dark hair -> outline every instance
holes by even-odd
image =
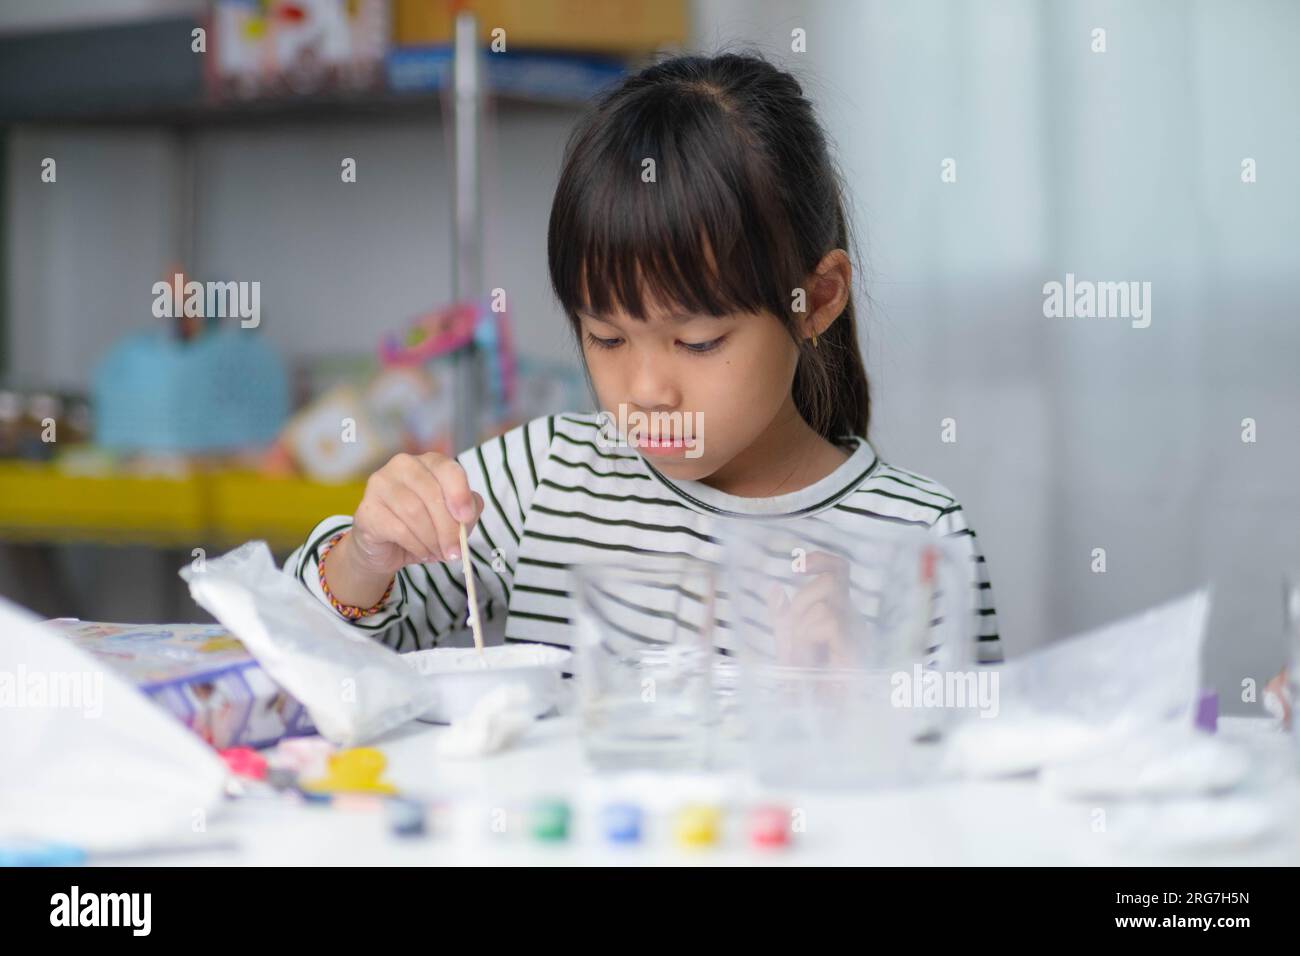
[[[659,302],[698,314],[769,311],[781,319],[801,351],[793,386],[794,405],[810,426],[828,440],[851,434],[866,437],[870,413],[869,386],[857,339],[853,299],[814,347],[804,337],[791,298],[826,253],[839,248],[851,253],[840,179],[830,157],[824,132],[797,79],[757,56],[730,53],[716,56],[679,56],[656,63],[629,77],[599,98],[570,136],[552,206],[548,235],[549,271],[554,292],[580,336],[579,309],[602,314],[617,308],[644,321],[643,289]],[[642,182],[643,160],[655,160],[655,185]]]

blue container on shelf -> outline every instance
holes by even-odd
[[[186,342],[157,329],[131,334],[112,347],[94,372],[92,390],[94,439],[100,446],[121,451],[181,452],[196,453],[226,451],[267,444],[276,438],[290,412],[290,387],[284,365],[262,336],[237,326],[215,329]]]

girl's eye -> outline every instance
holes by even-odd
[[[596,347],[604,349],[611,349],[616,347],[621,343],[621,339],[608,339],[600,338],[589,332],[587,332],[587,339],[590,344]]]
[[[696,354],[701,354],[713,351],[719,347],[726,337],[726,335],[713,340],[702,343],[681,343],[687,351]]]

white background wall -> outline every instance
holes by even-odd
[[[401,328],[410,317],[451,299],[451,204],[446,127],[437,115],[215,128],[197,133],[199,200],[196,205],[196,277],[261,281],[262,329],[286,355],[305,356],[374,350],[382,332]],[[171,213],[177,175],[172,134],[158,130],[56,130],[25,126],[11,135],[9,185],[14,375],[20,381],[78,387],[101,352],[125,330],[151,324],[152,287],[176,258]],[[577,115],[576,108],[513,106],[501,109],[485,148],[486,280],[507,290],[522,350],[550,357],[572,356],[546,277],[545,242],[549,202],[567,132]],[[41,160],[48,155],[57,160],[58,183],[40,183]],[[357,160],[357,183],[342,183],[339,164],[345,156]]]
[[[1280,584],[1283,567],[1300,565],[1300,399],[1298,299],[1300,291],[1300,126],[1295,119],[1300,90],[1300,6],[1284,2],[1039,3],[1035,2],[735,2],[700,4],[696,33],[706,44],[752,43],[800,73],[831,130],[854,201],[872,303],[863,320],[876,399],[875,436],[887,458],[945,481],[962,498],[988,552],[1006,643],[1013,652],[1113,619],[1208,582],[1215,590],[1206,662],[1208,680],[1238,710],[1242,678],[1266,679],[1283,661]],[[1153,324],[1140,331],[1119,320],[1044,319],[1041,286],[1069,271],[1081,278],[1153,282]],[[1258,183],[1240,183],[1240,162],[1247,155],[1258,160]],[[958,159],[958,183],[940,182],[940,162]],[[940,420],[956,418],[958,442],[940,442]],[[791,53],[790,30],[807,30],[807,53]],[[1094,27],[1107,29],[1107,53],[1089,50]],[[1257,420],[1258,442],[1242,444],[1241,420]],[[1092,548],[1107,551],[1107,573],[1090,571]]]
[[[1209,583],[1216,589],[1206,672],[1231,709],[1242,678],[1267,679],[1283,660],[1279,590],[1281,569],[1300,564],[1297,275],[1300,258],[1300,131],[1294,107],[1300,96],[1300,6],[1287,2],[993,3],[706,0],[694,12],[697,47],[755,46],[800,74],[829,127],[851,192],[871,306],[860,311],[876,399],[874,439],[888,459],[946,482],[964,502],[989,556],[1006,644],[1013,654]],[[204,275],[262,280],[265,333],[291,355],[372,348],[378,331],[450,295],[447,145],[441,121],[434,118],[225,129],[201,134],[198,254]],[[58,133],[27,128],[11,137],[8,187],[13,373],[21,381],[78,385],[101,350],[126,329],[148,324],[149,287],[170,260],[171,144],[157,131]],[[487,178],[489,284],[510,288],[523,350],[557,357],[572,351],[545,278],[545,222],[570,110],[508,109],[494,126]],[[1121,320],[1043,318],[1041,285],[1071,271],[1081,278],[1153,282],[1152,327],[1138,330]],[[59,189],[39,186],[40,156],[60,155]],[[347,154],[360,162],[357,186],[341,186],[337,163]],[[1259,182],[1240,184],[1240,159],[1257,159]],[[1092,28],[1107,29],[1107,53],[1089,52]],[[939,181],[944,157],[958,160],[958,183]],[[940,420],[957,419],[957,443],[940,442]],[[1258,442],[1241,443],[1241,419],[1258,421]],[[790,52],[792,28],[807,30],[807,53]],[[1090,571],[1092,549],[1107,549],[1107,573]]]

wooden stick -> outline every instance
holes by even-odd
[[[469,619],[476,648],[481,655],[484,647],[476,591],[476,585],[470,558],[466,527],[462,522],[459,526],[459,543],[467,592],[469,609]]]

